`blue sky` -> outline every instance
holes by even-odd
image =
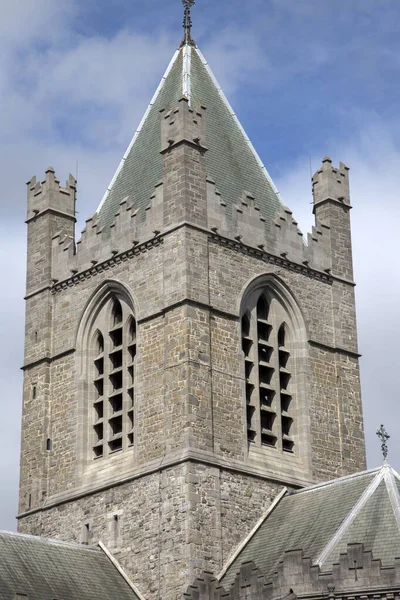
[[[398,252],[400,168],[400,120],[398,111],[400,91],[400,0],[249,0],[245,3],[237,0],[199,0],[193,10],[193,34],[287,204],[291,207],[304,233],[311,228],[310,159],[314,172],[326,154],[351,166],[353,240],[364,404],[369,466],[379,464],[380,456],[375,431],[382,420],[391,433],[391,463],[400,471],[400,438],[391,424],[400,418],[397,372],[400,358],[397,341],[400,331],[398,311],[400,293]],[[182,9],[179,0],[154,0],[150,3],[134,0],[3,0],[0,27],[0,133],[2,192],[0,234],[0,258],[3,277],[9,279],[0,296],[3,339],[0,360],[2,387],[0,403],[7,418],[0,421],[0,528],[13,529],[17,494],[21,383],[20,367],[23,359],[23,307],[25,260],[25,183],[34,173],[41,179],[47,166],[52,164],[62,180],[79,165],[79,227],[94,212],[181,37]]]

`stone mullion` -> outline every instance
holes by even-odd
[[[111,427],[109,423],[112,414],[111,407],[110,397],[113,391],[110,376],[113,369],[112,362],[110,354],[114,348],[111,337],[110,332],[113,327],[113,323],[111,322],[112,314],[108,312],[107,327],[107,340],[105,344],[105,400],[106,404],[104,413],[105,413],[104,419],[105,427],[104,435],[105,443],[105,449],[104,456],[108,456],[110,454],[109,441],[112,436],[110,431]]]
[[[282,442],[281,402],[280,385],[280,365],[279,358],[278,335],[277,317],[273,312],[271,316],[272,328],[270,339],[272,339],[273,350],[271,363],[273,364],[274,371],[272,377],[272,384],[275,391],[274,401],[276,413],[275,425],[274,430],[277,437],[276,447],[281,453],[283,449]]]
[[[91,420],[91,434],[90,441],[91,457],[93,457],[95,444],[99,443],[98,434],[95,428],[96,423],[102,418],[103,431],[102,446],[103,447],[102,456],[104,455],[104,417],[105,395],[105,388],[104,384],[105,380],[105,346],[104,328],[97,327],[96,329],[98,333],[90,348],[90,372],[89,372],[91,384],[90,402]],[[103,382],[102,395],[99,397],[98,387],[94,381],[101,378]],[[102,398],[101,403],[103,408],[102,417],[98,418],[99,413],[96,405],[101,404],[96,402],[97,398]],[[98,352],[97,345],[99,341],[99,336],[101,334],[103,342],[103,352]],[[103,368],[103,372],[100,376],[96,362],[102,359]]]
[[[251,381],[254,385],[252,396],[252,405],[255,407],[254,416],[256,434],[255,443],[258,447],[261,447],[261,415],[259,385],[260,387],[259,374],[259,359],[258,336],[257,307],[255,306],[251,313],[250,326],[250,337],[252,338],[253,342],[251,350],[253,361],[253,365]]]
[[[122,423],[123,445],[122,449],[125,450],[128,448],[128,429],[129,421],[128,417],[129,403],[128,389],[129,383],[129,371],[128,373],[129,355],[128,347],[129,341],[129,328],[128,324],[129,316],[125,319],[125,323],[123,331],[123,379],[122,386],[123,384],[122,392],[123,396],[122,407]]]
[[[129,316],[125,314],[125,307],[123,307],[123,321],[122,344],[122,374],[123,372],[122,381],[122,451],[126,450],[128,447],[128,411],[129,407],[128,388],[129,377],[128,368],[129,361],[128,358],[129,328],[128,324]]]

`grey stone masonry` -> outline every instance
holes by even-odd
[[[75,182],[71,177],[66,188],[61,188],[51,168],[42,186],[31,180],[28,193],[28,266],[19,520],[19,531],[78,542],[84,535],[107,543],[115,514],[120,528],[112,543],[116,557],[146,598],[175,599],[205,569],[217,572],[284,486],[294,488],[364,469],[365,457],[353,286],[351,279],[351,249],[348,201],[341,202],[332,179],[332,165],[325,163],[314,185],[316,223],[305,244],[291,211],[283,206],[270,227],[263,219],[252,190],[238,190],[232,212],[206,168],[204,127],[207,111],[190,107],[185,98],[171,112],[160,112],[163,177],[142,210],[131,196],[122,200],[111,228],[104,228],[97,214],[88,219],[80,241],[74,242]],[[293,453],[266,446],[250,447],[247,434],[245,356],[242,347],[241,319],[248,293],[266,288],[291,323],[292,389]],[[120,298],[135,318],[135,356],[130,376],[134,384],[134,443],[94,458],[94,431],[98,424],[94,406],[95,383],[94,366],[101,350],[94,346],[98,315],[112,298]],[[129,385],[122,380],[123,394]]]
[[[349,212],[351,208],[350,203],[348,168],[341,162],[339,168],[333,167],[330,157],[325,157],[321,167],[312,178],[314,203],[314,213],[318,222],[330,228],[331,234],[330,238],[331,246],[332,273],[349,281],[353,280],[352,254],[351,243],[350,218]]]
[[[71,174],[65,187],[61,187],[53,169],[48,167],[45,180],[41,183],[32,178],[27,185],[27,238],[28,259],[27,266],[25,337],[24,366],[30,365],[29,377],[24,379],[21,452],[21,471],[29,473],[29,485],[21,479],[20,496],[25,504],[38,504],[46,500],[48,478],[46,449],[50,439],[51,422],[49,417],[50,395],[50,362],[52,343],[54,333],[52,308],[53,304],[52,288],[55,282],[53,278],[52,249],[52,238],[59,231],[73,241],[74,237],[76,181]],[[35,436],[25,436],[26,430],[35,431]]]
[[[393,566],[383,568],[378,557],[373,557],[371,552],[365,551],[363,544],[348,544],[347,553],[341,555],[339,563],[334,565],[332,572],[322,572],[318,565],[313,565],[301,550],[287,551],[278,566],[272,581],[267,582],[254,562],[243,563],[235,580],[230,589],[224,589],[216,578],[210,572],[206,572],[196,579],[183,596],[185,600],[258,600],[295,600],[299,598],[327,598],[350,599],[354,598],[392,600],[400,597],[400,562],[396,560]]]
[[[164,227],[186,220],[201,226],[207,226],[206,181],[205,166],[203,156],[207,149],[204,145],[204,136],[203,109],[195,111],[189,105],[187,98],[182,98],[176,108],[166,114],[162,114],[161,129],[163,164],[164,202]]]

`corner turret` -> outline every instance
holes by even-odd
[[[71,174],[65,188],[61,187],[53,168],[48,167],[45,180],[41,183],[34,177],[28,182],[27,201],[27,268],[25,338],[24,364],[23,419],[25,430],[21,446],[21,474],[29,473],[29,478],[21,475],[20,488],[20,510],[36,507],[44,502],[48,494],[48,460],[52,446],[50,419],[50,371],[52,336],[52,320],[53,304],[52,289],[54,282],[52,250],[52,238],[59,232],[74,241],[76,182]]]
[[[76,179],[70,175],[65,188],[61,187],[53,168],[49,167],[46,172],[46,179],[41,183],[36,181],[36,176],[28,182],[27,205],[28,244],[27,269],[27,296],[39,291],[46,286],[50,286],[52,281],[52,237],[60,232],[74,240],[76,188]]]
[[[325,157],[322,162],[322,167],[314,175],[312,179],[314,207],[313,211],[316,219],[316,227],[326,226],[330,228],[332,268],[332,274],[349,281],[353,281],[353,272],[351,238],[350,217],[350,201],[348,167],[341,162],[339,168],[332,167],[332,161],[329,157]]]

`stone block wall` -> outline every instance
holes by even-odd
[[[36,290],[28,297],[19,520],[19,531],[78,541],[88,524],[93,541],[100,539],[107,545],[110,519],[116,510],[121,518],[120,547],[113,550],[124,568],[147,597],[175,598],[190,581],[204,569],[218,570],[284,485],[299,486],[353,472],[365,467],[353,286],[348,277],[349,246],[331,248],[338,227],[349,229],[347,212],[338,217],[337,203],[325,198],[315,206],[329,212],[323,224],[318,219],[306,247],[290,211],[284,207],[274,223],[267,226],[257,210],[257,200],[247,191],[231,219],[204,169],[201,119],[182,102],[177,113],[166,115],[165,122],[174,134],[163,134],[164,174],[144,214],[139,215],[131,198],[122,201],[113,226],[107,231],[95,217],[89,219],[78,247],[70,234],[75,187],[71,179],[69,195],[58,187],[51,171],[48,186],[36,191],[41,205],[36,209],[28,196],[33,217],[28,219],[28,272],[42,264],[46,285],[41,302]],[[296,450],[293,455],[269,449],[252,453],[247,440],[244,355],[241,349],[241,301],[248,287],[262,278],[289,296],[303,327],[298,371],[293,374],[299,383],[296,410]],[[89,404],[88,350],[84,345],[83,330],[96,300],[107,290],[119,290],[134,308],[137,330],[134,447],[94,461],[92,451],[92,408]],[[38,243],[34,232],[39,226],[45,233]],[[59,210],[65,197],[69,203],[64,213]],[[56,210],[58,232],[52,222]]]
[[[279,490],[279,486],[270,482],[257,480],[221,469],[187,461],[182,464],[162,469],[155,469],[153,473],[138,477],[129,482],[77,498],[70,502],[48,507],[40,516],[30,515],[23,520],[21,530],[25,533],[81,543],[84,528],[89,527],[89,544],[95,544],[100,540],[109,548],[145,598],[175,598],[181,595],[189,583],[205,569],[220,570],[232,551],[232,547],[249,532],[249,521],[255,523]],[[120,531],[118,537],[118,546],[114,546],[114,537],[110,531],[109,523],[115,513],[119,515]]]

